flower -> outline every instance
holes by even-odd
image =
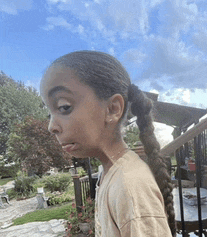
[[[91,205],[93,202],[91,198],[87,198],[86,201],[87,203]]]
[[[91,230],[89,230],[89,235],[93,233],[93,231]]]
[[[77,210],[71,212],[69,216],[68,223],[69,224],[65,227],[67,228],[69,233],[73,235],[70,236],[75,236],[76,234],[80,233],[79,223],[89,223],[91,230],[90,228],[88,236],[94,237],[95,235],[94,217],[95,207],[95,201],[89,198],[88,198],[83,206],[81,206],[81,212],[77,212]],[[75,203],[73,203],[72,206],[74,208],[76,207]],[[67,235],[69,236],[71,235]]]
[[[78,213],[78,217],[82,217],[84,215],[82,213]]]
[[[72,229],[72,224],[70,223],[68,223],[68,229]]]
[[[73,213],[75,212],[71,212],[70,217],[71,218],[73,218],[75,214]]]

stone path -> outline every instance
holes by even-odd
[[[35,211],[37,209],[37,205],[38,203],[36,197],[35,197],[28,199],[19,201],[13,200],[10,201],[10,205],[6,203],[5,204],[5,208],[0,208],[0,236],[3,237],[44,237],[42,236],[47,237],[64,236],[65,229],[64,224],[64,220],[51,220],[47,222],[34,222],[28,223],[21,225],[15,226],[11,226],[12,224],[12,220],[24,215],[29,212]],[[13,187],[13,183],[12,181],[3,186],[6,190],[11,188]]]
[[[36,197],[35,197],[28,199],[19,201],[13,200],[10,201],[10,205],[6,203],[5,204],[5,208],[1,208],[0,211],[0,227],[6,226],[12,223],[12,220],[24,215],[29,212],[35,211],[37,208],[37,201]]]
[[[0,236],[3,237],[47,237],[51,237],[64,236],[65,229],[64,226],[64,220],[57,220],[53,219],[55,220],[51,220],[48,222],[36,222],[28,223],[21,225],[13,226],[6,229],[0,229]]]

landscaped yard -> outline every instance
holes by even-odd
[[[74,200],[74,191],[73,182],[70,173],[59,173],[54,175],[48,176],[44,176],[41,178],[33,176],[29,177],[21,172],[15,179],[15,187],[6,191],[9,196],[10,200],[14,199],[18,200],[31,198],[37,196],[37,188],[42,187],[44,188],[45,195],[50,198],[48,202],[49,207],[47,209],[43,209],[28,213],[21,217],[14,220],[14,225],[18,225],[30,222],[39,221],[48,221],[52,219],[68,219],[68,215],[66,213],[70,213],[72,209],[72,203]],[[0,185],[3,185],[12,180],[12,178],[5,179],[0,179]]]
[[[43,209],[28,213],[25,215],[16,219],[13,221],[13,225],[19,225],[24,224],[29,222],[44,221],[48,221],[54,219],[68,219],[68,217],[72,211],[72,202],[69,203],[60,205],[59,205],[55,207],[50,207],[46,209]]]
[[[65,219],[67,223],[67,227],[66,234],[69,236],[75,236],[80,233],[81,233],[79,225],[81,223],[87,223],[89,226],[89,236],[93,237],[95,232],[94,227],[94,202],[88,198],[85,205],[82,209],[81,215],[76,212],[75,201],[74,189],[74,185],[70,173],[60,173],[53,175],[48,176],[44,176],[41,178],[33,176],[28,177],[28,176],[20,172],[15,181],[15,187],[11,189],[7,190],[7,194],[9,195],[11,199],[21,200],[22,199],[34,198],[37,194],[37,188],[44,187],[45,196],[49,197],[48,204],[48,208],[44,209],[35,210],[35,208],[26,214],[22,216],[12,220],[13,226],[17,225],[21,225],[32,222],[40,222],[49,221],[53,219]],[[7,179],[1,184],[5,184],[12,179]],[[35,204],[36,207],[36,201]]]

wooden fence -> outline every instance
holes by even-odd
[[[79,175],[73,175],[74,187],[75,193],[76,207],[78,212],[82,211],[81,210],[81,206],[84,206],[86,199],[90,197],[92,199],[96,198],[95,197],[95,185],[97,181],[98,177],[98,173],[95,173],[91,175],[92,179],[90,184],[89,177],[89,176],[80,177]]]

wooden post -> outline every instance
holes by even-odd
[[[83,205],[82,201],[82,197],[81,184],[79,178],[80,178],[79,175],[75,174],[77,175],[74,175],[72,176],[74,184],[75,198],[76,204],[76,208],[77,212],[81,212],[81,206]]]
[[[95,195],[95,190],[93,190],[93,185],[92,174],[91,169],[90,158],[88,158],[87,161],[88,174],[89,178],[90,190],[90,195],[91,199],[93,199]]]

